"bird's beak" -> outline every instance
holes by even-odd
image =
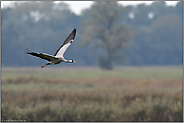
[[[74,60],[73,63],[76,63]]]

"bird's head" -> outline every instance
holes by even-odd
[[[69,60],[70,63],[77,63],[73,60]]]
[[[73,59],[72,62],[72,63],[76,63]]]

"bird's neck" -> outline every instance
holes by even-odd
[[[67,63],[72,63],[72,60],[66,60]]]

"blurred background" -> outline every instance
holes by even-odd
[[[9,120],[26,121],[183,121],[182,70],[183,56],[182,52],[183,48],[182,37],[183,1],[177,1],[169,5],[169,1],[149,1],[135,4],[133,0],[128,3],[123,1],[119,2],[68,1],[28,2],[15,2],[1,1],[1,65],[2,69],[1,98],[1,119],[5,121]],[[64,54],[65,59],[74,59],[77,64],[68,64],[64,63],[54,66],[49,66],[43,69],[39,68],[48,61],[46,61],[26,54],[26,48],[36,52],[41,52],[53,55],[74,28],[78,30],[74,41]]]
[[[91,7],[81,10],[81,14],[76,14],[70,9],[68,4],[64,2],[60,2],[56,3],[52,2],[15,2],[9,7],[5,7],[1,9],[2,19],[2,67],[13,66],[39,66],[45,63],[45,61],[38,58],[34,58],[24,53],[26,48],[34,51],[41,52],[45,52],[53,55],[66,38],[73,28],[77,28],[77,33],[75,41],[70,47],[65,54],[66,59],[72,58],[78,63],[71,66],[99,66],[103,68],[107,68],[112,67],[107,64],[120,65],[182,65],[182,2],[177,2],[175,6],[168,6],[165,1],[153,2],[149,5],[144,3],[135,5],[129,5],[125,6],[119,3],[113,3],[109,2],[101,3],[92,2]],[[61,66],[65,66],[69,64],[61,64]],[[111,64],[106,62],[110,60]]]

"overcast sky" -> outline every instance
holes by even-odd
[[[93,2],[94,1],[63,1],[66,2],[69,6],[70,8],[74,13],[79,14],[82,12],[80,11],[86,8],[89,8]],[[119,3],[125,6],[126,5],[136,5],[142,3],[150,4],[154,1],[119,1]],[[12,2],[15,2],[13,1],[1,1],[1,8],[4,7],[11,5]],[[174,6],[176,5],[178,1],[166,1],[167,5],[171,5]],[[60,2],[59,0],[58,2]]]

